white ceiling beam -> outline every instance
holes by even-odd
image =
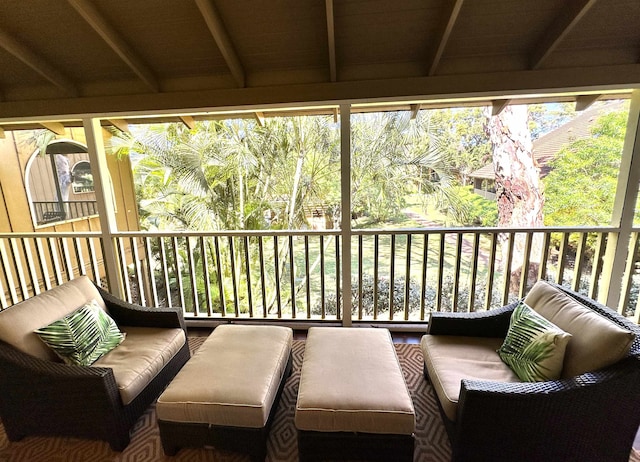
[[[65,128],[63,124],[58,122],[40,122],[40,125],[49,130],[57,135],[64,135],[65,133]]]
[[[70,4],[98,34],[107,44],[127,65],[153,92],[160,92],[160,86],[153,72],[143,61],[138,55],[125,41],[121,36],[106,20],[98,11],[93,4],[86,0],[67,0]]]
[[[0,30],[0,46],[35,71],[47,80],[70,95],[76,97],[79,93],[74,83],[60,71],[48,63],[46,59],[38,55],[34,52],[4,31]]]
[[[129,127],[127,121],[123,119],[108,119],[109,124],[110,123],[119,130],[124,133],[129,133]]]
[[[234,47],[222,20],[212,1],[213,0],[194,0],[201,13],[207,25],[237,84],[241,88],[245,87],[245,81],[246,81],[244,69]]]
[[[454,26],[458,18],[464,0],[451,0],[448,5],[448,9],[439,22],[442,26],[436,39],[436,45],[433,50],[429,65],[429,70],[428,75],[431,76],[435,75],[444,51],[448,43]]]
[[[195,121],[193,117],[184,115],[185,116],[179,116],[179,117],[181,121],[188,129],[193,130],[195,127]]]
[[[337,82],[336,50],[335,45],[335,34],[334,13],[333,0],[326,0],[326,9],[327,31],[328,36],[327,39],[329,58],[330,82]]]
[[[255,112],[254,115],[255,118],[260,127],[264,127],[265,123],[265,119],[264,114],[263,112]]]
[[[492,101],[492,116],[496,116],[500,114],[504,109],[504,108],[510,104],[511,100],[507,99],[508,100],[496,100]]]
[[[594,94],[592,95],[582,95],[577,97],[576,100],[575,111],[583,111],[587,109],[594,103],[603,95],[598,94]]]
[[[530,63],[530,68],[533,70],[539,69],[545,61],[555,50],[562,40],[563,40],[594,5],[597,0],[570,0],[561,8],[560,13],[552,24],[545,31],[542,37],[538,40],[537,45],[531,54]]]

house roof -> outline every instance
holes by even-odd
[[[563,146],[575,140],[589,137],[591,134],[591,129],[595,121],[601,116],[609,112],[622,110],[623,106],[623,101],[613,101],[606,104],[591,108],[585,111],[570,121],[538,138],[533,143],[533,156],[540,169],[540,176],[543,177],[549,173],[550,169],[548,164],[557,154]],[[468,175],[473,178],[495,180],[494,164],[490,163]]]
[[[65,123],[87,115],[112,119],[116,125],[119,117],[149,114],[171,114],[186,121],[219,109],[233,110],[326,104],[332,112],[339,101],[361,104],[398,101],[415,111],[419,106],[465,98],[461,103],[503,103],[505,99],[546,98],[583,102],[600,95],[640,86],[640,3],[636,0],[293,0],[179,0],[1,0],[0,5],[0,126],[35,118]]]

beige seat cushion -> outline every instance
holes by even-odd
[[[137,397],[175,355],[185,343],[186,339],[184,331],[180,328],[159,328],[119,326],[126,335],[125,340],[116,348],[95,362],[91,367],[102,367],[113,368],[113,373],[123,402],[126,406]]]
[[[332,432],[357,432],[411,435],[415,429],[415,412],[389,331],[385,329],[313,327],[309,329],[306,343],[295,415],[295,426],[301,430]]]
[[[502,345],[504,338],[490,338],[438,335],[424,335],[421,340],[421,346],[427,370],[437,396],[447,417],[452,421],[456,421],[457,406],[460,393],[462,378],[487,381],[512,382],[520,382],[518,376],[501,360],[496,351]]]
[[[225,426],[260,428],[265,426],[286,368],[292,345],[293,336],[291,328],[272,326],[222,325],[216,328],[159,398],[156,406],[158,419],[166,421],[198,423]]]
[[[538,281],[525,298],[525,303],[558,327],[573,336],[566,347],[563,369],[561,378],[568,378],[599,369],[615,363],[626,356],[635,337],[633,333],[625,329],[599,314],[581,304],[569,296],[543,281]]]
[[[60,358],[35,334],[34,330],[48,325],[81,307],[93,299],[97,300],[100,307],[106,309],[104,303],[97,289],[88,277],[82,276],[28,299],[0,312],[0,339],[18,349],[41,359],[61,362]]]

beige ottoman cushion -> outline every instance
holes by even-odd
[[[314,327],[309,329],[306,343],[295,416],[295,425],[300,430],[327,432],[362,432],[369,433],[411,435],[415,429],[415,416],[413,404],[405,382],[390,334],[387,329],[367,328],[344,328]]]
[[[159,398],[157,404],[158,420],[177,422],[200,423],[223,426],[259,428],[264,427],[267,421],[289,358],[293,341],[292,328],[272,326],[221,325],[215,330],[187,363]]]
[[[496,351],[502,344],[504,339],[439,335],[424,335],[421,340],[421,346],[428,374],[440,403],[449,420],[455,421],[462,379],[505,382],[520,382],[518,376],[501,360]]]

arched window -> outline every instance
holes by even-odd
[[[86,146],[70,141],[54,141],[48,145],[45,156],[36,151],[30,159],[26,173],[27,190],[34,224],[40,226],[66,220],[79,219],[97,214],[97,209],[93,184],[93,180]]]

